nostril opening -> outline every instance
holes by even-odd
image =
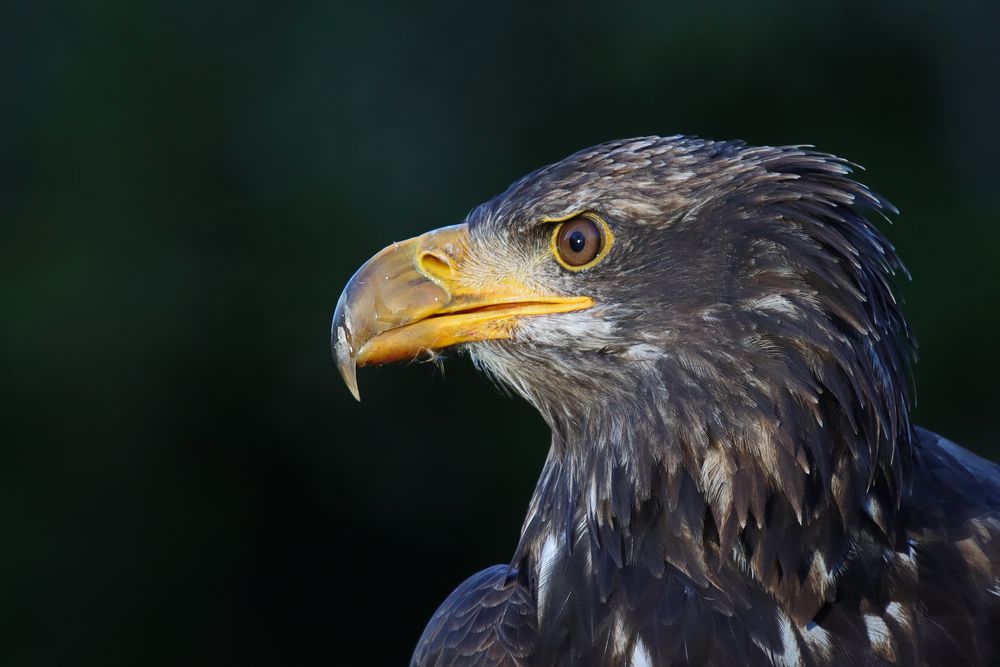
[[[453,272],[452,265],[444,258],[432,252],[426,251],[420,255],[418,262],[419,267],[423,272],[429,276],[443,279],[450,278]]]

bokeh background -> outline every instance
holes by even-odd
[[[9,2],[0,4],[0,659],[3,665],[350,664],[356,649],[369,657],[353,663],[403,665],[433,609],[467,574],[509,558],[549,441],[543,422],[525,404],[501,396],[460,357],[446,362],[446,373],[418,364],[360,372],[363,403],[355,403],[339,380],[328,349],[329,320],[339,292],[356,267],[387,243],[462,220],[467,211],[531,169],[603,140],[635,135],[686,133],[766,144],[810,143],[866,166],[861,179],[896,202],[903,213],[888,231],[915,276],[902,290],[921,345],[917,421],[990,458],[1000,458],[998,312],[1000,225],[997,202],[1000,102],[1000,3],[953,0],[945,2],[877,3],[718,2],[672,6],[667,3],[439,3]]]

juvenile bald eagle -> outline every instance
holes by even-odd
[[[914,341],[892,288],[894,274],[905,271],[893,248],[867,218],[895,211],[887,201],[850,178],[849,162],[801,147],[749,147],[742,143],[651,137],[602,144],[532,173],[470,213],[465,222],[390,246],[361,267],[336,305],[332,334],[335,358],[356,397],[355,365],[410,359],[456,345],[468,351],[476,366],[535,405],[552,430],[552,445],[511,562],[475,574],[450,595],[432,618],[414,653],[413,665],[997,665],[1000,657],[1000,468],[911,423],[908,381]]]

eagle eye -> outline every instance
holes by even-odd
[[[611,235],[606,223],[595,215],[587,213],[576,216],[561,222],[554,229],[552,239],[552,251],[560,265],[570,270],[578,271],[594,265],[603,258],[610,247]]]

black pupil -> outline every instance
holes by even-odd
[[[575,253],[579,253],[583,251],[586,245],[586,238],[583,232],[579,230],[575,230],[571,232],[568,240],[570,249]]]

